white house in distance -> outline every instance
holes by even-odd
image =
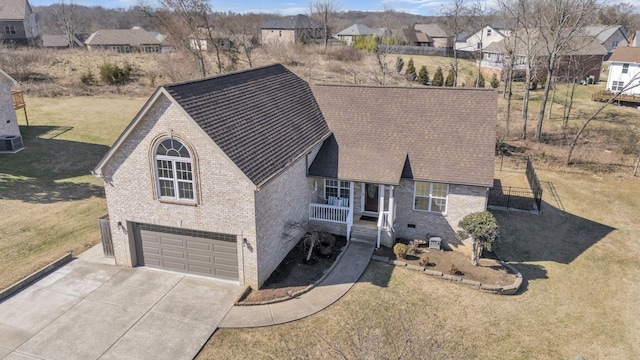
[[[491,44],[499,42],[512,34],[511,30],[492,25],[488,25],[483,28],[470,35],[463,40],[461,39],[457,39],[455,44],[456,50],[467,51],[475,51],[480,49],[484,49]]]
[[[620,91],[626,87],[630,89],[624,91],[623,94],[630,95],[640,95],[640,48],[634,47],[617,47],[609,59],[610,67],[606,88],[607,91],[616,92]],[[632,81],[639,86],[630,88],[629,82]]]

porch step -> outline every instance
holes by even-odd
[[[377,240],[377,229],[366,228],[360,227],[354,225],[352,228],[351,237],[352,239],[355,238],[366,241],[371,241],[376,242]]]
[[[355,236],[352,235],[350,239],[351,242],[355,242],[368,244],[372,244],[375,246],[377,243],[377,237],[372,238],[374,239],[368,238],[366,239]]]

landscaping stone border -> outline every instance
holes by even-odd
[[[71,261],[73,258],[71,251],[60,258],[47,265],[22,279],[12,285],[4,290],[0,292],[0,302],[25,288],[37,280],[45,276],[54,271],[61,266]]]
[[[312,284],[302,289],[292,293],[287,296],[275,299],[265,301],[257,302],[248,302],[240,303],[240,299],[242,299],[249,291],[251,287],[247,287],[234,303],[235,306],[243,306],[264,305],[276,303],[286,301],[292,299],[309,291],[315,287],[325,279],[329,275],[336,265],[348,248],[350,243],[348,240],[346,244],[342,249],[332,264],[324,273],[321,277]]]
[[[372,255],[372,260],[390,264],[396,266],[405,267],[411,270],[422,272],[427,275],[466,285],[482,291],[503,295],[512,295],[516,294],[523,282],[522,274],[513,266],[499,259],[500,264],[508,269],[515,274],[516,278],[513,284],[504,286],[502,285],[494,285],[482,284],[478,281],[465,279],[459,276],[444,273],[426,268],[418,265],[408,264],[404,261],[398,260],[393,260],[384,256]]]

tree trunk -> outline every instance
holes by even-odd
[[[637,172],[640,165],[640,154],[639,152],[635,165],[633,172],[633,174],[631,175],[636,176],[637,174]]]
[[[530,94],[531,78],[531,72],[528,66],[526,70],[525,87],[523,97],[522,119],[523,123],[522,131],[521,135],[521,139],[526,139],[527,133],[527,129],[528,111]]]
[[[547,120],[551,120],[553,104],[554,102],[557,85],[558,84],[554,83],[552,84],[553,88],[552,94],[551,96],[551,100],[549,106],[548,114],[547,116]]]
[[[566,115],[566,126],[568,126],[568,121],[569,119],[575,93],[576,86],[576,82],[574,80],[574,82],[572,85],[571,95],[570,96],[569,103]]]
[[[471,261],[474,266],[478,266],[480,254],[482,250],[482,248],[480,244],[477,240],[474,239],[472,249]]]
[[[536,141],[540,142],[541,140],[542,127],[546,108],[546,104],[548,100],[550,88],[552,80],[553,72],[555,65],[555,55],[551,55],[548,64],[547,78],[545,84],[544,92],[537,123],[534,138]]]

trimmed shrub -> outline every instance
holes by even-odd
[[[423,85],[428,85],[429,80],[429,74],[427,69],[425,65],[422,65],[418,74],[418,81]]]
[[[409,81],[414,81],[417,79],[416,70],[415,68],[413,59],[411,58],[408,62],[405,74],[406,79]]]
[[[500,82],[497,78],[497,74],[495,73],[494,73],[491,78],[490,83],[491,87],[494,89],[498,88],[500,84]]]
[[[444,85],[449,87],[453,87],[455,79],[455,74],[453,70],[454,69],[450,69],[446,78]]]
[[[485,82],[484,77],[480,71],[478,74],[478,78],[476,83],[476,87],[480,88],[484,88],[485,86]]]
[[[408,245],[400,243],[398,243],[394,245],[393,249],[394,253],[398,259],[405,259],[409,249]]]
[[[396,69],[396,73],[399,74],[401,73],[403,68],[404,68],[404,61],[402,57],[398,57],[396,60],[396,65],[395,63]]]
[[[443,86],[444,82],[444,78],[443,73],[441,67],[438,67],[434,76],[431,84],[434,86]]]

